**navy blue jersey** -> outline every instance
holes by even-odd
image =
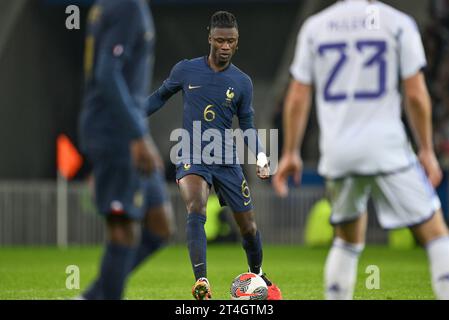
[[[152,94],[147,102],[147,114],[151,114],[160,108],[172,95],[181,90],[183,94],[183,128],[189,133],[191,141],[190,154],[184,154],[179,158],[179,162],[188,163],[205,163],[201,157],[202,153],[214,138],[203,134],[207,129],[217,129],[222,138],[221,164],[238,165],[234,141],[230,135],[225,133],[227,129],[232,129],[233,116],[238,116],[241,125],[241,119],[251,119],[251,125],[254,111],[252,106],[253,86],[250,77],[232,64],[220,72],[215,71],[207,64],[207,56],[188,60],[182,60],[174,66],[169,76],[158,90]],[[217,149],[210,154],[216,156]],[[200,144],[198,137],[203,137]]]
[[[84,102],[84,106],[80,121],[81,140],[83,148],[110,149],[128,147],[130,140],[141,137],[148,132],[143,105],[149,89],[152,71],[154,37],[154,26],[150,10],[144,0],[97,0],[90,11],[88,21],[88,30],[86,40],[85,69],[86,82]]]

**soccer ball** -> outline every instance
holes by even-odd
[[[231,299],[234,300],[266,300],[268,295],[268,288],[265,282],[261,277],[256,274],[247,272],[249,273],[243,273],[236,277],[233,281],[230,289]]]

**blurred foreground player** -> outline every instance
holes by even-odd
[[[158,152],[150,137],[144,114],[143,103],[149,89],[152,72],[153,49],[155,36],[151,12],[144,1],[136,0],[99,0],[94,5],[89,14],[85,61],[86,83],[84,105],[80,121],[80,131],[83,150],[92,163],[95,182],[95,199],[99,212],[105,217],[107,229],[107,241],[98,277],[88,290],[81,296],[86,299],[121,299],[128,274],[146,258],[163,246],[171,234],[170,209],[162,165]],[[142,223],[141,234],[135,226],[138,222]]]
[[[290,174],[299,182],[302,165],[299,153],[309,112],[312,86],[315,86],[319,125],[321,131],[319,172],[327,178],[327,185],[332,203],[331,223],[335,226],[335,239],[325,264],[325,298],[330,299],[352,299],[357,273],[358,258],[364,247],[367,219],[367,200],[371,196],[375,203],[379,220],[383,227],[389,229],[409,227],[428,252],[433,290],[438,299],[449,299],[449,241],[448,230],[443,219],[440,202],[434,190],[443,176],[433,150],[431,120],[431,105],[422,70],[426,63],[424,52],[418,29],[412,18],[389,6],[375,1],[358,0],[354,1],[341,1],[308,19],[300,31],[294,60],[290,70],[293,77],[286,100],[284,120],[285,144],[278,172],[273,181],[276,192],[285,197],[288,191],[286,180]],[[418,158],[410,147],[401,119],[401,96],[398,89],[401,84],[403,89],[410,124],[414,131],[418,149]]]
[[[253,122],[254,112],[252,105],[253,86],[250,78],[230,62],[237,48],[238,40],[238,28],[236,19],[230,12],[218,11],[211,18],[209,30],[210,55],[188,60],[183,60],[174,66],[168,79],[165,80],[161,87],[150,96],[147,106],[148,116],[159,110],[172,95],[182,89],[184,102],[183,126],[190,140],[187,145],[189,151],[183,152],[177,163],[177,182],[188,212],[186,229],[188,249],[196,282],[192,290],[193,296],[198,300],[211,299],[211,289],[207,278],[206,257],[206,248],[207,242],[204,226],[206,219],[206,206],[211,186],[213,185],[222,205],[228,204],[231,208],[243,239],[243,247],[246,253],[250,271],[262,276],[269,288],[269,299],[281,299],[280,290],[268,280],[262,271],[262,244],[260,234],[257,228],[248,185],[236,156],[236,148],[232,138],[226,139],[225,130],[232,129],[232,118],[238,116],[240,128],[248,135],[247,145],[257,157],[257,174],[259,178],[266,179],[270,176],[267,158],[259,141]],[[221,139],[214,138],[214,143],[219,142],[210,158],[204,157],[206,143],[201,139],[207,130],[213,130]]]

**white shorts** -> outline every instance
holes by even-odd
[[[331,224],[335,225],[355,221],[359,216],[367,211],[367,203],[370,196],[373,200],[379,222],[383,228],[388,229],[407,227],[420,224],[430,219],[437,210],[441,208],[441,203],[434,189],[427,178],[421,165],[417,163],[403,170],[389,174],[372,176],[348,176],[343,178],[327,181],[327,187],[330,195],[332,206]]]

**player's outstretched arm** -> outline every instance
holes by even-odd
[[[167,101],[174,93],[166,89],[166,88],[163,84],[162,86],[151,94],[147,99],[145,103],[145,112],[147,117],[151,116],[152,114],[156,112],[164,106]]]
[[[432,122],[431,115],[432,111],[431,100],[428,92],[423,73],[419,71],[418,73],[404,80],[403,79],[403,84],[406,103],[405,109],[407,113],[409,121],[414,133],[416,141],[419,147],[418,154],[419,159],[425,170],[433,186],[437,186],[441,182],[442,176],[441,169],[434,153],[432,137]]]
[[[284,197],[288,195],[288,190],[287,181],[289,176],[293,175],[296,183],[299,184],[302,167],[302,162],[300,156],[300,150],[306,126],[308,121],[310,106],[311,86],[292,80],[290,84],[284,106],[283,124],[284,128],[284,145],[282,157],[276,174],[273,179],[273,186],[278,195]]]
[[[183,81],[183,65],[186,60],[182,60],[173,67],[168,78],[164,81],[160,88],[153,92],[147,99],[144,106],[145,112],[148,117],[163,107],[167,101],[173,95],[177,92],[182,89]]]

